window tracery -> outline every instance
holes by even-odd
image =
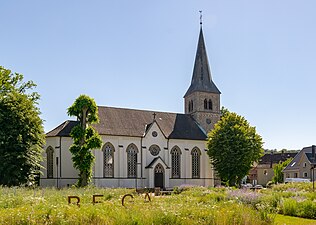
[[[128,177],[131,178],[136,177],[137,173],[137,155],[138,151],[136,146],[133,144],[132,144],[128,146],[127,151],[127,161]]]
[[[150,153],[154,156],[157,156],[159,154],[160,150],[159,146],[157,145],[151,145],[149,149]]]
[[[194,148],[191,153],[192,157],[192,178],[200,178],[200,157],[201,153],[199,149],[198,148]]]
[[[178,147],[174,147],[171,151],[171,166],[172,174],[172,178],[180,178],[181,159],[181,151]]]
[[[103,147],[103,156],[104,160],[103,175],[105,177],[114,177],[114,147],[110,143],[106,143]]]
[[[163,167],[160,163],[156,165],[158,166],[155,167],[155,173],[164,173],[164,171]]]

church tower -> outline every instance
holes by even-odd
[[[204,40],[202,28],[202,22],[201,24],[197,49],[192,77],[191,84],[189,88],[184,96],[185,102],[185,113],[191,115],[200,125],[204,129],[206,133],[213,129],[215,123],[217,123],[220,118],[220,95],[221,93],[212,80],[211,73],[209,66]]]

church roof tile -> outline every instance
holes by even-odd
[[[100,122],[93,125],[100,135],[127,136],[139,137],[143,136],[147,125],[153,122],[153,113],[156,113],[156,121],[161,130],[167,138],[174,139],[206,140],[207,136],[190,115],[186,114],[163,112],[159,112],[133,109],[99,106],[98,110]],[[45,135],[48,137],[55,136],[70,136],[70,130],[79,122],[75,121],[66,121]]]

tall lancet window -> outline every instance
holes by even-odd
[[[207,103],[207,99],[204,99],[204,109],[208,109]]]
[[[128,177],[131,178],[136,177],[137,173],[137,155],[138,151],[137,147],[133,144],[130,144],[127,148],[127,161]]]
[[[194,148],[191,152],[192,158],[192,178],[200,178],[200,157],[201,153],[199,149],[198,148]]]
[[[208,104],[208,108],[209,110],[213,110],[213,106],[212,101],[213,100],[209,99]]]
[[[172,178],[180,178],[181,158],[181,151],[176,145],[171,151],[171,166],[172,174]]]
[[[103,172],[103,176],[106,177],[114,177],[114,148],[112,144],[108,143],[106,143],[103,147],[103,155],[104,161]]]
[[[47,178],[53,178],[53,174],[54,164],[53,166],[54,160],[54,149],[50,146],[49,146],[46,151],[47,155]]]

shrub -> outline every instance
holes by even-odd
[[[284,198],[283,204],[282,211],[284,215],[295,216],[297,211],[297,204],[296,200],[289,198],[285,199]]]
[[[305,218],[316,219],[316,203],[312,201],[308,200],[307,200],[298,204],[297,216]]]

